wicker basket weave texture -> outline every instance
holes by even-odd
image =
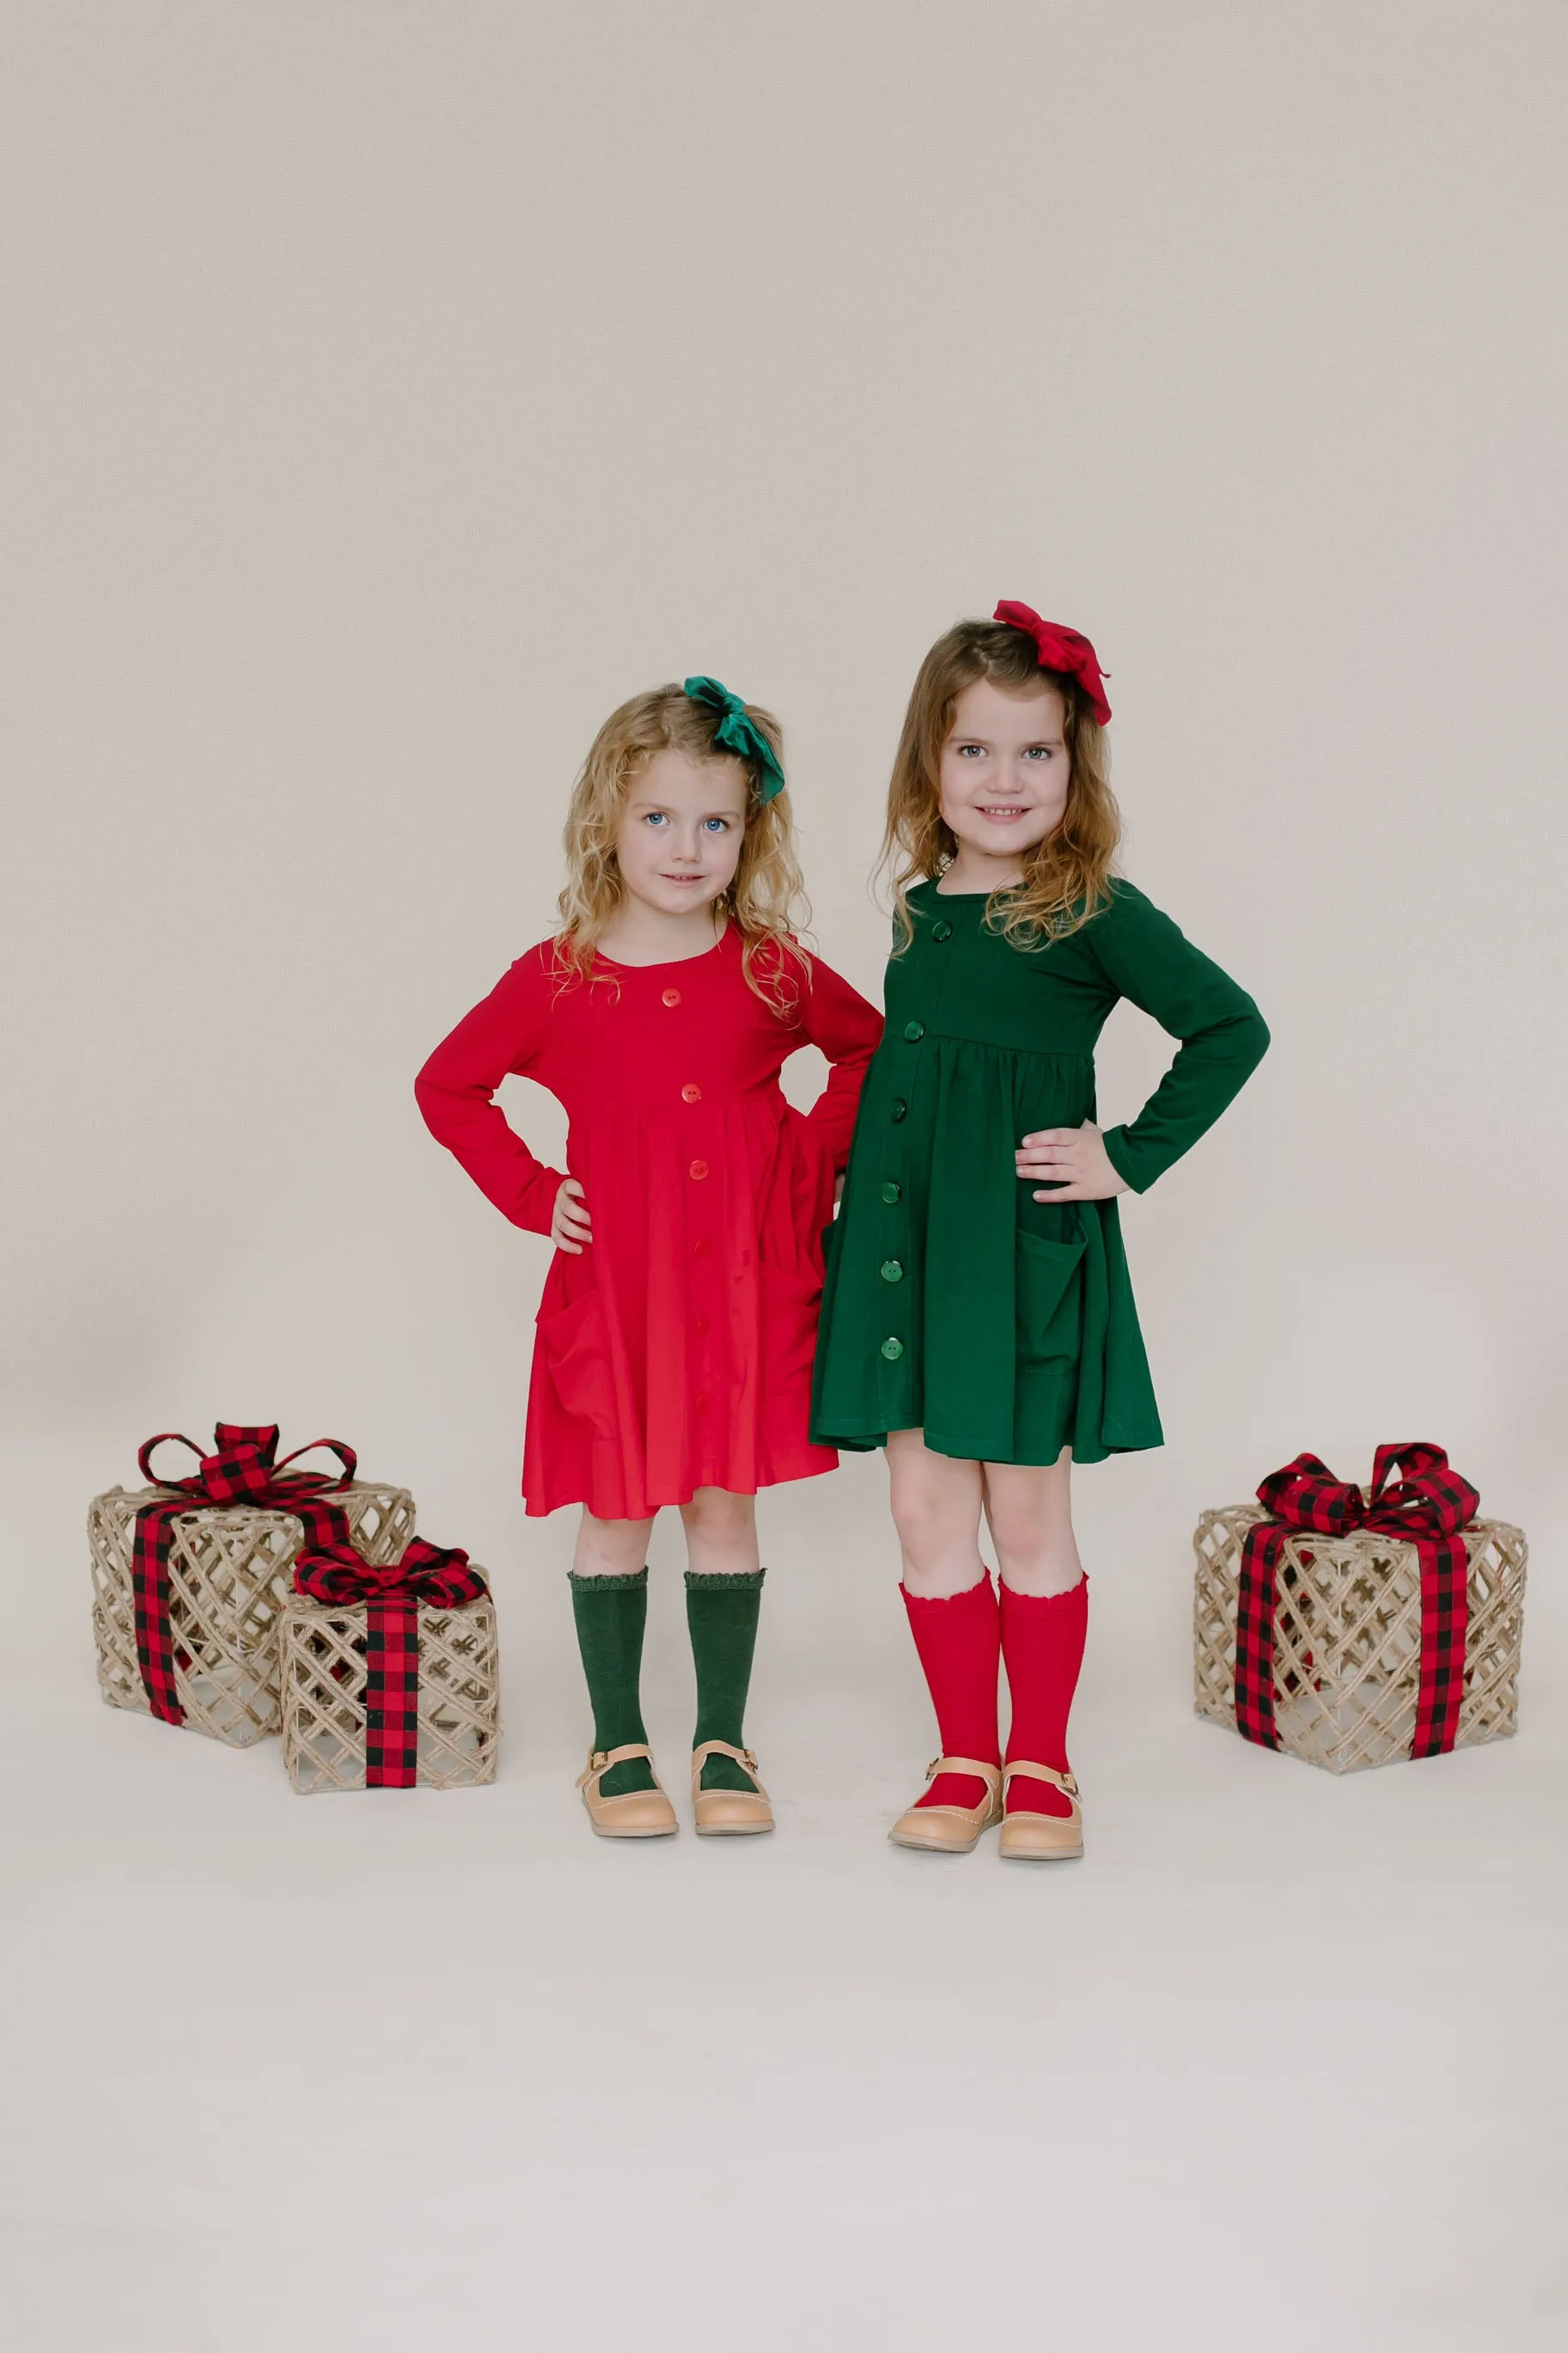
[[[195,1507],[174,1522],[169,1550],[170,1621],[176,1647],[176,1687],[187,1727],[232,1746],[245,1747],[280,1730],[279,1633],[303,1536],[300,1521],[280,1509]],[[136,1514],[141,1507],[168,1494],[156,1487],[132,1491],[117,1488],[94,1499],[88,1518],[99,1683],[105,1704],[150,1714],[136,1649],[132,1572]],[[325,1498],[343,1509],[356,1549],[371,1563],[396,1561],[415,1530],[415,1500],[403,1488],[356,1481]]]
[[[282,1626],[284,1761],[296,1791],[305,1794],[366,1787],[366,1609],[320,1604],[297,1595],[289,1599]],[[495,1780],[500,1725],[497,1622],[493,1601],[487,1597],[458,1608],[420,1608],[416,1785],[435,1788],[469,1788]]]
[[[1420,1652],[1421,1592],[1418,1556],[1414,1544],[1360,1530],[1340,1538],[1302,1531],[1286,1540],[1276,1579],[1275,1721],[1282,1750],[1338,1774],[1409,1758],[1415,1719]],[[1466,1670],[1455,1746],[1476,1745],[1509,1736],[1517,1729],[1519,1672],[1528,1550],[1522,1531],[1505,1523],[1478,1519],[1464,1534],[1468,1563]],[[1234,1730],[1236,1631],[1241,1554],[1247,1532],[1269,1514],[1251,1504],[1205,1512],[1194,1535],[1194,1703],[1197,1712]]]

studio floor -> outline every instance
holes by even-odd
[[[1088,1859],[1046,1869],[902,1853],[884,1840],[932,1745],[890,1584],[860,1580],[839,1651],[822,1650],[823,1546],[775,1569],[752,1723],[781,1820],[768,1841],[595,1842],[573,1789],[583,1728],[554,1559],[500,1573],[509,1730],[498,1784],[471,1792],[294,1797],[274,1743],[238,1754],[97,1704],[79,1537],[39,1506],[26,1660],[7,1679],[13,1989],[6,2009],[8,2327],[16,2353],[65,2353],[99,2341],[184,2353],[278,2346],[688,2348],[968,2348],[987,2343],[1535,2353],[1565,2341],[1561,2121],[1564,1962],[1560,1662],[1543,1637],[1514,1742],[1342,1780],[1256,1751],[1192,1717],[1184,1674],[1179,1543],[1142,1639],[1107,1568],[1074,1748],[1088,1802]],[[649,1725],[673,1788],[688,1729],[675,1558],[659,1554],[649,1660]],[[814,1508],[876,1547],[874,1473],[861,1466]]]

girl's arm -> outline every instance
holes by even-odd
[[[527,955],[514,964],[488,997],[467,1015],[430,1057],[416,1082],[416,1098],[431,1134],[450,1150],[488,1198],[515,1225],[548,1236],[563,1174],[540,1163],[509,1124],[493,1097],[503,1079],[510,1073],[527,1074],[542,1051],[549,1013],[551,984],[537,955]]]
[[[837,1176],[846,1168],[858,1100],[867,1068],[883,1032],[883,1018],[849,985],[816,956],[811,957],[809,977],[802,977],[795,1022],[802,1042],[816,1045],[831,1065],[826,1085],[805,1119]]]
[[[1268,1029],[1253,1000],[1223,970],[1185,940],[1176,925],[1130,883],[1114,883],[1112,902],[1081,934],[1110,984],[1182,1041],[1170,1068],[1134,1121],[1103,1132],[1104,1149],[1117,1174],[1135,1191],[1144,1191],[1197,1141],[1224,1111],[1261,1059],[1269,1042]]]

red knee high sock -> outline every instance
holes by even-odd
[[[1031,1597],[1003,1585],[1000,1608],[1001,1647],[1010,1685],[1013,1713],[1006,1751],[1007,1760],[1021,1759],[1068,1771],[1067,1725],[1083,1655],[1087,1630],[1087,1577],[1062,1595]],[[1019,1776],[1008,1786],[1007,1812],[1031,1811],[1065,1818],[1071,1812],[1068,1799],[1049,1784]]]
[[[918,1597],[900,1587],[916,1647],[935,1708],[942,1753],[999,1764],[997,1695],[1000,1643],[997,1599],[987,1572],[975,1586],[952,1597],[932,1599]],[[940,1775],[918,1803],[975,1806],[984,1801],[984,1787],[974,1776]]]

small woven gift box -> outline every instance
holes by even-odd
[[[1338,1482],[1316,1457],[1305,1453],[1262,1482],[1257,1504],[1204,1513],[1194,1536],[1194,1690],[1197,1713],[1238,1730],[1245,1737],[1340,1773],[1510,1736],[1516,1729],[1527,1545],[1518,1527],[1476,1517],[1479,1498],[1436,1445],[1416,1443],[1379,1448],[1370,1490]]]
[[[414,1501],[405,1489],[357,1481],[353,1450],[326,1440],[277,1461],[278,1428],[218,1424],[210,1454],[173,1432],[148,1440],[138,1455],[143,1479],[155,1479],[151,1458],[165,1442],[180,1442],[199,1457],[195,1475],[132,1492],[118,1487],[93,1500],[88,1521],[99,1683],[106,1704],[156,1715],[237,1747],[279,1731],[279,1629],[295,1559],[308,1543],[342,1540],[373,1561],[397,1557],[416,1525]],[[338,1456],[337,1473],[295,1472],[288,1466],[320,1447]]]
[[[377,1787],[464,1788],[494,1781],[500,1731],[497,1621],[485,1575],[459,1549],[439,1548],[415,1537],[395,1563],[369,1564],[342,1543],[316,1547],[300,1557],[282,1627],[284,1760],[297,1793]]]

